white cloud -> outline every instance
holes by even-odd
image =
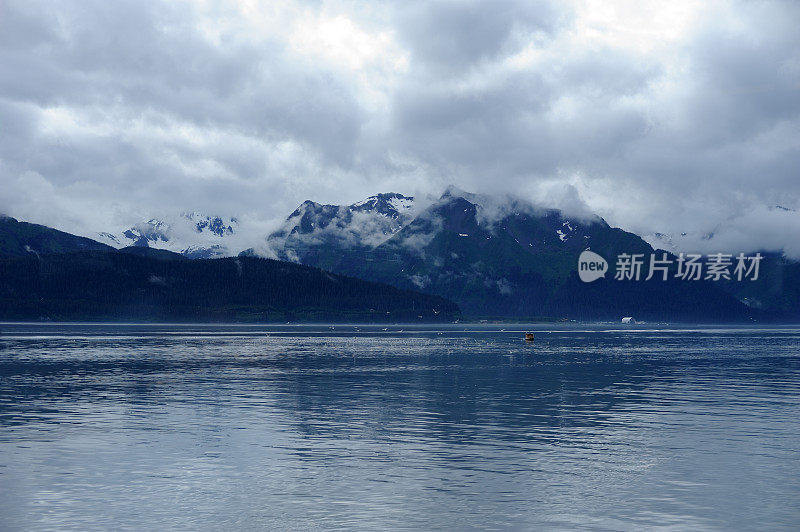
[[[793,2],[575,0],[568,2],[491,0],[382,2],[132,1],[5,1],[0,24],[0,210],[20,218],[86,234],[168,213],[194,210],[249,220],[260,229],[274,227],[304,199],[343,205],[384,190],[421,195],[438,192],[451,182],[474,192],[508,193],[576,212],[595,211],[613,223],[638,232],[706,233],[746,212],[753,213],[736,237],[737,245],[790,247],[798,240],[795,224],[774,222],[769,206],[800,207],[800,39],[796,30],[800,7]]]

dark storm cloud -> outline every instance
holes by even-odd
[[[490,72],[477,83],[441,84],[435,77],[412,80],[393,106],[401,145],[447,177],[457,175],[462,187],[489,191],[504,186],[523,191],[529,183],[573,171],[586,199],[612,221],[641,232],[698,230],[724,232],[724,223],[755,208],[779,204],[797,207],[800,193],[798,134],[800,127],[800,40],[791,25],[800,17],[794,4],[734,4],[738,16],[733,20],[703,19],[688,37],[669,49],[642,54],[607,43],[578,49],[560,43],[558,34],[540,45],[545,57],[526,70]],[[782,239],[788,243],[799,237],[796,213],[786,213]],[[754,247],[762,241],[743,232],[737,246]],[[449,24],[433,29],[432,34],[448,34]],[[762,232],[754,226],[752,235]]]
[[[397,29],[401,41],[408,46],[416,67],[431,70],[434,76],[457,73],[483,61],[488,61],[516,51],[525,42],[532,37],[541,38],[541,34],[551,34],[562,21],[563,14],[557,10],[555,3],[530,1],[526,2],[499,0],[468,0],[461,2],[436,0],[438,1],[416,1],[404,3],[397,20]]]
[[[503,73],[502,77],[474,87],[458,87],[430,88],[426,83],[414,85],[398,97],[394,111],[397,121],[397,133],[411,153],[423,156],[439,165],[455,164],[460,174],[509,179],[553,173],[563,166],[580,165],[582,160],[613,155],[628,142],[640,137],[646,128],[646,117],[638,110],[618,101],[620,97],[640,90],[650,78],[649,70],[605,51],[592,55],[583,55],[567,65],[545,65],[542,70]],[[575,106],[574,112],[557,112],[566,95],[566,106]]]
[[[90,2],[62,3],[11,2],[4,4],[0,77],[0,112],[3,116],[3,189],[1,210],[47,223],[81,226],[81,218],[105,210],[109,204],[128,204],[134,219],[140,212],[202,208],[227,212],[262,208],[270,218],[272,187],[268,181],[254,188],[248,181],[312,178],[309,161],[322,160],[312,171],[321,173],[320,164],[343,168],[351,163],[363,115],[350,82],[322,64],[294,62],[281,41],[267,38],[254,42],[230,36],[230,42],[213,43],[199,29],[191,5],[149,2]],[[44,182],[67,195],[78,194],[73,204],[50,205]],[[282,161],[277,169],[271,167],[271,159],[300,158],[302,162]],[[85,209],[94,199],[99,209]],[[88,220],[85,227],[103,222]]]
[[[774,10],[763,9],[765,5],[745,4],[740,14],[746,24],[731,28],[708,24],[687,44],[684,52],[686,72],[678,79],[684,83],[650,102],[651,126],[646,133],[626,144],[625,156],[618,159],[597,158],[595,167],[614,177],[615,182],[647,195],[665,225],[672,224],[673,230],[691,230],[700,225],[708,230],[723,221],[758,206],[783,205],[797,208],[800,197],[800,154],[797,150],[800,130],[800,37],[790,28],[800,13],[795,5],[781,4]],[[786,242],[798,237],[796,218],[787,214]],[[641,231],[647,226],[647,220],[628,221]]]
[[[63,9],[51,17],[51,24],[59,28],[46,28],[29,19],[49,10],[44,2],[37,11],[26,1],[26,12],[6,20],[5,24],[32,28],[35,34],[23,33],[9,43],[19,70],[5,69],[0,89],[11,98],[32,102],[43,107],[64,104],[93,109],[102,106],[121,111],[130,119],[152,110],[201,126],[224,128],[267,137],[299,139],[324,149],[334,159],[353,142],[359,127],[358,104],[346,85],[323,68],[305,68],[287,60],[283,43],[267,41],[255,46],[234,41],[224,46],[212,44],[198,32],[190,13],[177,3],[101,2],[79,2],[73,9]]]
[[[797,240],[797,212],[768,209],[773,205],[800,208],[800,38],[794,27],[800,8],[789,2],[704,4],[487,1],[279,3],[249,2],[45,2],[8,0],[0,8],[0,212],[85,233],[169,211],[203,210],[212,214],[249,217],[258,232],[308,198],[324,202],[353,201],[380,191],[435,193],[451,182],[475,192],[509,192],[582,212],[587,205],[614,223],[639,232],[724,232],[724,224],[734,227],[725,245],[755,246],[769,233],[773,248]]]

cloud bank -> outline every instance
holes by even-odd
[[[5,0],[0,9],[0,212],[83,234],[129,226],[166,213],[198,211],[217,216],[235,216],[262,236],[305,199],[345,205],[384,190],[419,195],[439,192],[451,183],[475,193],[506,193],[578,212],[588,209],[631,231],[706,234],[735,219],[739,221],[723,242],[738,249],[762,245],[796,248],[800,191],[800,5],[794,2],[472,1],[357,2],[353,1],[67,1]],[[793,210],[774,214],[776,204]]]

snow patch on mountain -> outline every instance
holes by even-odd
[[[569,220],[562,222],[562,227],[556,230],[557,235],[562,242],[566,241],[573,232],[574,230]]]

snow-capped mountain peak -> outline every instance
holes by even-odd
[[[401,218],[410,214],[414,204],[414,198],[405,196],[397,193],[387,193],[383,194],[378,194],[351,205],[347,208],[354,212],[373,212],[385,215],[395,219]]]
[[[305,201],[289,216],[281,227],[267,238],[267,244],[277,257],[295,261],[300,260],[303,250],[326,244],[346,248],[366,247],[373,248],[384,242],[412,220],[414,215],[414,198],[395,193],[386,193],[372,196],[353,204],[346,206],[320,204],[309,200]]]
[[[160,219],[154,218],[117,232],[99,232],[96,239],[117,248],[133,246],[168,250],[179,253],[191,258],[208,258],[232,255],[239,251],[229,245],[230,238],[235,235],[238,228],[238,220],[234,218],[227,218],[206,215],[196,212],[187,212],[177,216]]]

